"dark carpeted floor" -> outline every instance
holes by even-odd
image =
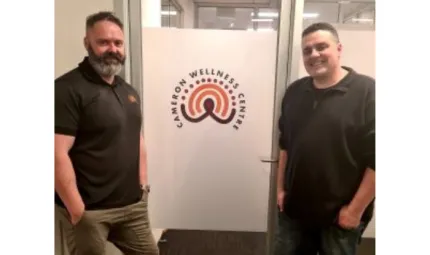
[[[177,230],[168,230],[162,237],[159,243],[160,251],[160,255],[265,255],[265,233],[245,232],[233,232],[211,231]],[[364,239],[359,250],[358,255],[375,255],[375,244],[374,239]]]

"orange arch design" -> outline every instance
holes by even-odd
[[[196,88],[192,93],[189,100],[188,104],[188,108],[192,116],[195,116],[196,112],[202,113],[201,102],[206,96],[211,95],[216,98],[216,107],[215,111],[220,114],[221,110],[221,105],[224,101],[224,106],[221,114],[224,118],[226,116],[229,108],[228,101],[228,97],[224,90],[217,85],[213,84],[205,84]],[[200,91],[202,93],[199,95]]]
[[[215,102],[216,106],[215,111],[216,113],[220,113],[221,109],[222,101],[221,97],[216,91],[212,90],[205,90],[197,96],[196,100],[196,109],[198,113],[201,113],[202,111],[202,100],[203,100],[208,96],[214,96],[216,100]],[[222,116],[226,116],[224,115],[226,114],[228,109],[227,109],[224,107],[222,114]]]

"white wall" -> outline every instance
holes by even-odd
[[[85,33],[85,22],[88,15],[95,12],[107,10],[112,12],[113,8],[113,0],[62,0],[55,0],[55,77],[57,77],[71,69],[77,66],[78,62],[86,55],[86,51],[84,47],[83,40]]]

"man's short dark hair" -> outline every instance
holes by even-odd
[[[330,32],[336,40],[338,43],[339,41],[339,36],[337,31],[335,27],[332,25],[328,23],[322,22],[318,22],[320,23],[316,23],[312,24],[305,29],[302,33],[302,38],[310,34],[320,30]]]
[[[86,28],[87,30],[93,27],[95,23],[99,22],[100,21],[109,21],[114,23],[117,25],[123,30],[123,24],[120,19],[115,16],[112,12],[104,11],[102,11],[91,15],[87,17],[86,22]]]

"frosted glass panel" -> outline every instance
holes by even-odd
[[[239,31],[171,29],[148,28],[143,30],[144,123],[144,132],[148,153],[148,163],[149,179],[153,188],[149,202],[151,222],[154,228],[255,231],[266,231],[267,219],[270,165],[259,162],[261,157],[269,157],[271,152],[277,32],[264,33],[245,31]]]

